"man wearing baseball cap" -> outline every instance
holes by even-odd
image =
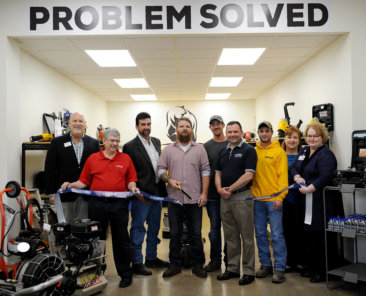
[[[278,196],[268,199],[255,201],[254,208],[254,217],[256,238],[259,258],[261,265],[260,269],[256,273],[256,278],[263,278],[273,274],[272,283],[281,283],[285,281],[284,271],[286,266],[287,253],[282,224],[282,202],[287,194],[287,190]],[[286,153],[280,146],[278,141],[272,141],[273,129],[271,123],[267,121],[262,121],[258,126],[258,134],[260,141],[256,146],[256,150],[258,159],[256,171],[252,185],[252,190],[254,197],[268,196],[280,191],[288,186],[288,165]],[[274,271],[273,270],[268,238],[267,233],[267,220],[269,220],[273,245]]]
[[[209,127],[214,137],[204,144],[208,157],[211,171],[209,188],[208,193],[208,202],[206,206],[207,211],[210,221],[210,230],[209,234],[210,244],[210,262],[205,267],[206,272],[212,272],[217,270],[221,270],[222,250],[221,228],[220,205],[220,196],[217,191],[215,184],[215,165],[217,161],[219,152],[225,147],[227,146],[228,142],[224,134],[225,123],[220,115],[214,115],[210,117],[209,123]]]

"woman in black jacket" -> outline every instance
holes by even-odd
[[[301,149],[290,170],[290,174],[294,182],[306,184],[297,191],[296,202],[301,223],[303,223],[304,261],[308,263],[309,269],[303,271],[302,276],[309,276],[311,282],[320,282],[325,280],[325,252],[324,231],[325,227],[324,222],[323,191],[324,187],[331,185],[333,172],[337,167],[337,162],[333,153],[325,144],[328,139],[328,133],[325,127],[318,123],[308,124],[305,132],[306,140],[308,146]]]

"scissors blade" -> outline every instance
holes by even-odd
[[[180,185],[178,187],[179,190],[191,200],[192,200],[192,199],[189,194],[188,194],[184,191]]]
[[[181,188],[182,193],[186,195],[191,201],[192,199],[189,194],[188,194],[182,189]]]

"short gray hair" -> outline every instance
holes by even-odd
[[[120,133],[117,129],[113,128],[109,128],[107,129],[106,129],[103,135],[103,138],[106,140],[108,140],[109,136],[111,135],[115,137],[120,137]]]

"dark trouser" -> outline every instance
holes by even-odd
[[[305,246],[305,259],[308,264],[309,268],[312,273],[317,273],[325,277],[325,241],[324,230],[317,230],[315,231],[304,231],[304,239],[306,243]]]
[[[89,216],[91,220],[98,221],[101,223],[102,233],[100,239],[106,240],[107,235],[108,225],[110,222],[112,237],[113,255],[117,272],[120,277],[132,277],[131,260],[131,249],[129,234],[127,230],[129,217],[128,202],[125,200],[112,198],[108,201],[100,200],[102,199],[92,198],[89,203]]]
[[[168,215],[171,237],[169,246],[170,250],[169,255],[170,265],[176,268],[180,268],[181,264],[182,237],[183,223],[183,217],[186,216],[187,220],[188,232],[190,244],[190,256],[193,267],[201,265],[205,262],[201,232],[202,224],[202,209],[196,204],[186,204],[182,206],[172,203],[168,203]]]
[[[284,198],[283,205],[283,228],[287,251],[287,266],[294,267],[301,262],[298,258],[299,255],[302,256],[302,254],[299,254],[299,247],[301,243],[299,239],[299,231],[296,218],[296,204],[291,202]]]

